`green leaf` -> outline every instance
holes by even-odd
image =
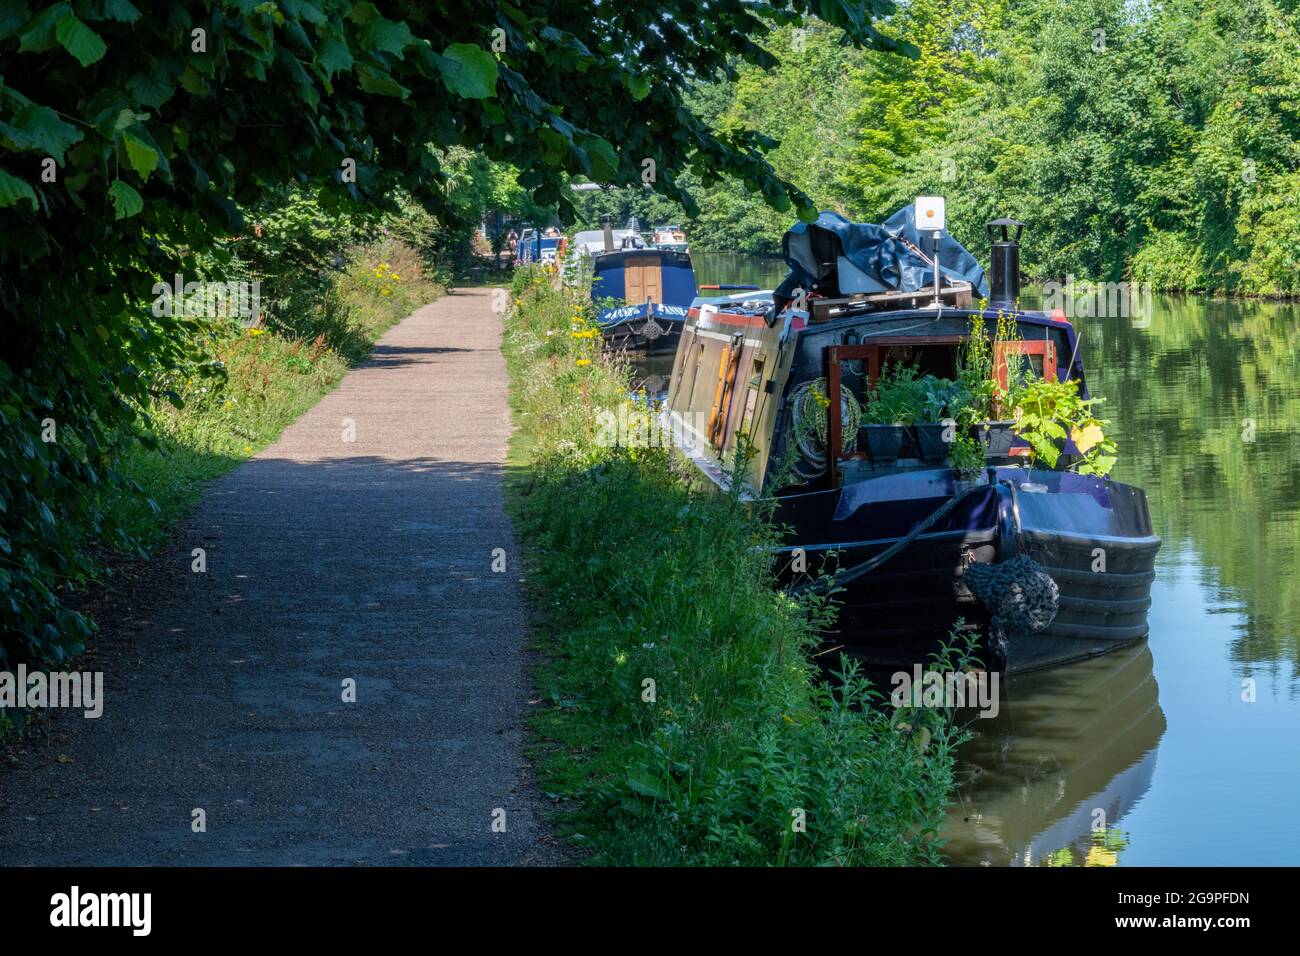
[[[1101,476],[1107,475],[1116,463],[1118,457],[1110,455],[1099,455],[1089,463],[1089,472]]]
[[[106,45],[96,33],[73,14],[68,14],[57,22],[55,34],[60,44],[81,63],[82,67],[88,66],[103,57],[107,49]]]
[[[159,154],[151,145],[129,132],[123,132],[123,142],[130,165],[143,180],[147,180],[149,176],[158,166]]]
[[[69,3],[59,3],[42,11],[31,19],[19,30],[20,52],[46,52],[55,48],[59,42],[55,34],[56,25],[62,17],[70,12],[71,8]]]
[[[34,209],[38,207],[37,198],[33,190],[26,182],[11,175],[0,168],[0,208],[13,206],[22,199],[27,199]]]
[[[618,159],[611,144],[602,138],[595,136],[584,137],[582,144],[590,160],[590,176],[597,181],[607,181],[613,178],[618,168]]]
[[[0,124],[0,135],[10,140],[15,148],[22,151],[36,151],[45,153],[55,158],[61,166],[64,162],[64,154],[67,149],[83,139],[83,134],[73,126],[63,120],[49,107],[28,105],[19,109],[13,116],[12,125]]]
[[[639,101],[643,100],[649,93],[651,84],[648,77],[641,75],[635,75],[628,78],[627,86],[632,95],[634,100]]]
[[[156,109],[173,96],[176,88],[176,79],[161,76],[157,71],[135,74],[125,84],[127,90],[136,102]]]
[[[133,22],[141,16],[140,11],[128,0],[105,0],[103,7],[104,14],[106,18],[120,22]]]
[[[368,22],[362,32],[362,41],[367,48],[381,50],[402,57],[404,48],[412,42],[412,35],[406,23],[387,20],[380,16]]]
[[[188,92],[196,96],[205,96],[208,92],[208,85],[202,74],[191,66],[187,66],[179,78],[180,85]]]
[[[498,67],[495,59],[485,50],[480,47],[468,44],[452,44],[445,49],[437,61],[445,85],[450,92],[462,97],[472,99],[484,99],[494,95],[498,74]]]
[[[669,800],[669,794],[662,784],[647,771],[643,771],[636,775],[629,773],[627,780],[629,788],[637,794],[659,800]]]
[[[129,218],[141,212],[144,207],[143,199],[136,190],[123,181],[117,180],[109,187],[108,194],[115,208],[115,219]]]
[[[350,70],[353,65],[353,58],[345,41],[335,37],[329,37],[322,41],[317,52],[315,60],[316,64],[330,77],[337,72]]]
[[[353,3],[347,15],[348,19],[359,25],[363,26],[371,20],[381,16],[376,8],[372,3],[364,2]]]
[[[359,84],[364,91],[371,93],[404,99],[409,95],[410,91],[395,81],[392,76],[385,71],[365,64],[358,64],[357,73]]]
[[[318,25],[327,21],[323,12],[315,5],[305,0],[282,0],[281,5],[285,11],[295,18]]]

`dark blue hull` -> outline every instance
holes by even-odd
[[[848,583],[835,599],[842,605],[835,631],[826,639],[873,665],[900,667],[927,661],[958,617],[982,631],[983,664],[1010,674],[1086,659],[1145,638],[1155,557],[1161,541],[1153,532],[1143,491],[1112,481],[1065,473],[999,467],[995,483],[973,494],[883,566]],[[955,494],[955,473],[947,469],[913,471],[857,482],[838,490],[783,497],[776,521],[791,526],[790,540],[805,550],[810,573],[823,567],[847,569],[884,551]],[[964,569],[973,561],[992,564],[1014,557],[1019,549],[1037,561],[1054,579],[1061,594],[1057,616],[1045,630],[1030,634],[1011,634],[1004,647],[988,640],[989,613],[963,584]],[[787,567],[793,543],[779,563]]]

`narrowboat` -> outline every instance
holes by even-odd
[[[688,252],[689,246],[684,232],[680,226],[674,225],[662,225],[654,227],[652,234],[652,244],[656,247],[675,251]]]
[[[689,307],[696,296],[696,283],[690,255],[687,251],[648,245],[635,229],[613,230],[606,216],[601,231],[579,232],[574,239],[574,248],[590,257],[592,273],[592,299],[601,306],[597,319],[607,348],[670,356],[676,349]]]
[[[523,230],[516,248],[515,265],[538,263],[554,263],[559,259],[562,253],[563,238],[552,228],[549,235],[539,228],[528,227]]]
[[[669,378],[664,427],[707,480],[743,494],[775,498],[777,524],[788,530],[778,561],[783,587],[828,589],[824,573],[833,571],[839,613],[836,629],[825,638],[869,664],[888,667],[925,663],[959,619],[978,633],[982,665],[1010,674],[1081,660],[1144,639],[1158,539],[1143,490],[1096,474],[1078,473],[1079,449],[1067,440],[1054,469],[1034,463],[1009,427],[982,427],[961,468],[954,468],[955,421],[872,426],[862,419],[886,369],[907,367],[942,381],[957,379],[970,338],[984,329],[1002,367],[1023,359],[1029,375],[1048,381],[1075,380],[1081,397],[1089,397],[1076,331],[1063,316],[1019,309],[1019,224],[1005,219],[988,224],[993,243],[992,288],[974,257],[947,235],[930,220],[918,228],[920,200],[879,225],[850,223],[832,212],[787,231],[782,247],[791,275],[769,296],[726,296],[691,304]],[[931,257],[920,250],[933,237]]]

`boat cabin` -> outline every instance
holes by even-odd
[[[980,383],[1017,374],[1076,383],[1087,397],[1075,328],[1059,314],[1019,310],[1016,239],[994,244],[990,306],[973,302],[977,289],[983,296],[986,278],[978,263],[937,229],[921,234],[914,225],[935,207],[921,198],[882,225],[854,224],[824,212],[816,224],[795,224],[783,243],[791,274],[768,298],[740,295],[697,299],[689,311],[667,387],[665,431],[702,474],[723,488],[742,483],[742,495],[777,497],[776,521],[786,540],[774,551],[774,567],[781,587],[823,587],[816,575],[834,571],[837,604],[835,631],[824,636],[872,665],[897,667],[931,660],[954,626],[978,631],[981,665],[1012,674],[1069,662],[1127,646],[1147,634],[1147,611],[1158,548],[1144,492],[1103,476],[1068,471],[1069,441],[1055,468],[1020,467],[1031,463],[1008,421],[979,425],[983,449],[966,436],[953,446],[956,426],[927,419],[932,412],[972,399],[956,383],[969,337],[979,330],[991,348],[980,364]],[[905,424],[887,422],[905,408],[874,389],[890,369],[896,392],[906,398]],[[1105,573],[1098,573],[1097,554],[1105,554]],[[989,227],[1019,229],[1007,219]],[[932,239],[933,258],[920,250]]]
[[[915,366],[920,373],[955,380],[973,314],[982,318],[990,340],[997,328],[998,308],[974,309],[969,287],[944,288],[942,308],[927,307],[929,293],[858,295],[833,299],[812,299],[807,309],[788,308],[779,314],[771,303],[698,300],[689,312],[668,385],[667,405],[673,424],[691,436],[695,450],[714,462],[707,471],[721,483],[725,462],[743,435],[754,451],[745,478],[753,493],[778,494],[796,484],[806,490],[822,490],[887,473],[943,466],[946,447],[926,448],[919,439],[892,455],[875,455],[860,422],[857,434],[847,434],[846,413],[850,407],[865,408],[881,373],[888,364]],[[998,342],[993,363],[1005,376],[1009,351],[1023,355],[1031,374],[1051,380],[1075,379],[1086,389],[1074,328],[1062,318],[1004,308],[1003,315],[1014,315],[1021,342]],[[798,392],[816,386],[826,403],[826,447],[841,449],[823,462],[797,445]],[[1006,457],[1017,458],[1014,446]]]
[[[695,278],[690,257],[687,253],[653,248],[639,248],[602,254],[593,259],[592,297],[596,300],[612,298],[633,306],[648,302],[688,306],[696,296]]]

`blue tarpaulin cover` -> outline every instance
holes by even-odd
[[[913,205],[907,205],[881,224],[854,223],[835,212],[823,211],[813,223],[797,223],[784,234],[782,245],[783,257],[792,270],[774,293],[779,300],[790,300],[798,289],[811,290],[813,284],[831,270],[826,266],[829,234],[839,241],[837,251],[851,266],[840,265],[840,286],[844,287],[852,283],[853,291],[872,292],[898,291],[911,292],[932,288],[934,279],[931,267],[898,239],[905,239],[931,257],[933,248],[933,237],[916,228]],[[945,232],[940,240],[939,261],[942,274],[946,279],[970,282],[977,298],[988,296],[989,290],[984,271],[976,259],[959,243]]]

